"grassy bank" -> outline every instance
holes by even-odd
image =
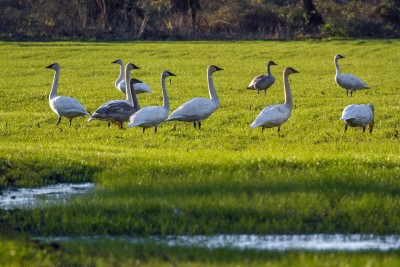
[[[118,43],[0,43],[1,72],[0,93],[0,187],[15,186],[34,186],[52,183],[94,181],[96,190],[88,196],[79,196],[66,203],[25,210],[0,211],[0,232],[29,235],[73,235],[124,234],[144,236],[156,234],[277,233],[355,233],[400,234],[400,164],[398,131],[400,127],[399,87],[400,79],[397,74],[400,51],[399,40],[362,40],[358,41],[296,42],[192,42]],[[214,74],[214,82],[221,101],[221,107],[197,130],[190,124],[168,122],[160,126],[157,135],[152,130],[107,128],[106,123],[77,118],[70,127],[65,119],[56,127],[57,116],[48,107],[48,99],[54,72],[43,67],[58,61],[61,66],[59,94],[78,98],[88,110],[93,111],[107,100],[125,98],[112,86],[118,75],[118,66],[109,64],[118,57],[142,67],[132,75],[151,85],[154,95],[139,95],[140,106],[161,105],[160,74],[165,68],[178,75],[167,86],[172,110],[190,98],[208,95],[205,74],[207,65],[214,64],[225,70]],[[290,76],[295,107],[290,120],[283,125],[280,137],[275,129],[250,129],[249,125],[265,106],[283,102],[282,70],[289,65],[301,73]],[[375,103],[376,124],[373,134],[363,133],[361,129],[349,129],[345,134],[339,116],[347,104]],[[334,83],[333,56],[338,53],[346,56],[340,61],[342,72],[358,75],[370,86],[370,90],[357,92],[351,97]],[[265,72],[266,61],[273,59],[278,65],[271,70],[278,80],[265,95],[244,89],[254,76]]]

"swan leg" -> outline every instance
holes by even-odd
[[[143,129],[143,135],[145,131],[145,130],[144,126]]]
[[[344,132],[346,132],[348,127],[348,126],[349,125],[345,124]]]
[[[157,132],[157,127],[155,127],[155,135]]]
[[[198,121],[198,127],[200,130],[201,126],[201,121]]]
[[[108,123],[108,128],[110,128],[111,124],[111,122],[110,121],[106,122]]]
[[[268,89],[264,89],[264,95],[266,95],[266,90]]]
[[[62,117],[60,116],[56,124],[57,126],[61,121]]]
[[[72,123],[72,118],[70,118],[69,120],[69,124],[71,127]]]
[[[346,89],[347,95],[348,97],[348,89]]]
[[[196,130],[196,122],[194,120],[193,125],[194,123],[194,127]]]
[[[174,124],[173,130],[176,131],[176,124]]]
[[[262,132],[264,132],[265,127],[262,127]]]
[[[123,123],[122,122],[118,122],[118,127],[119,129],[123,129]]]
[[[257,94],[259,94],[259,90],[257,88]]]
[[[366,129],[366,126],[362,126],[363,130],[364,133]]]
[[[353,92],[351,89],[350,93],[351,91],[351,97]]]
[[[370,124],[369,127],[370,134],[372,134],[373,128],[372,124],[371,126]]]

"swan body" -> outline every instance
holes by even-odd
[[[368,85],[364,82],[358,77],[354,75],[350,74],[341,74],[341,71],[338,62],[338,60],[345,57],[341,55],[337,54],[334,58],[334,62],[336,70],[335,80],[338,85],[343,88],[347,90],[347,96],[350,89],[351,95],[352,96],[353,91],[355,91],[365,89],[369,89]]]
[[[129,121],[130,116],[131,116],[140,109],[140,106],[137,99],[135,91],[131,87],[129,83],[128,88],[126,95],[127,95],[127,100],[112,100],[105,103],[98,108],[89,119],[89,121],[96,120],[96,119],[106,121],[113,123],[118,125],[121,130],[123,127],[123,122]],[[133,69],[141,69],[134,64],[130,63],[125,66],[125,79],[130,81],[130,71]]]
[[[198,128],[201,129],[201,121],[208,118],[212,114],[217,110],[220,104],[220,101],[215,89],[212,78],[212,74],[217,71],[224,70],[216,66],[212,65],[208,67],[207,71],[208,85],[210,98],[204,98],[202,97],[194,98],[186,102],[174,111],[171,114],[167,119],[167,121],[178,121],[193,122],[196,129],[196,122],[198,122]]]
[[[51,92],[49,96],[49,103],[50,107],[59,117],[59,118],[56,124],[57,126],[61,121],[62,117],[65,117],[69,119],[69,123],[71,126],[73,118],[81,116],[90,115],[90,114],[77,99],[70,97],[61,96],[57,96],[58,83],[60,71],[60,67],[58,63],[54,63],[46,67],[47,68],[55,70],[55,75],[53,81],[52,88]]]
[[[130,122],[128,125],[129,128],[137,126],[142,127],[144,132],[146,128],[155,127],[155,133],[157,132],[157,128],[159,124],[163,122],[167,119],[170,109],[170,105],[165,83],[166,77],[171,76],[177,76],[167,70],[162,72],[161,77],[161,81],[163,96],[163,106],[149,106],[142,109],[137,112],[130,117]]]
[[[275,62],[271,61],[269,61],[267,65],[267,75],[259,75],[254,78],[250,83],[247,88],[248,89],[253,90],[257,90],[257,92],[258,94],[260,90],[264,90],[264,94],[266,94],[266,90],[272,85],[275,83],[275,77],[271,74],[270,67],[273,65],[277,65]]]
[[[371,134],[373,129],[374,123],[374,108],[373,104],[367,104],[369,105],[362,104],[358,105],[354,104],[350,104],[352,105],[349,105],[343,110],[342,115],[340,119],[341,120],[345,121],[345,131],[347,130],[348,126],[353,127],[361,127],[363,128],[363,132],[365,132],[366,126],[369,125],[370,132]]]
[[[283,75],[284,84],[285,102],[284,104],[278,104],[265,107],[256,118],[250,126],[250,128],[262,127],[262,132],[266,128],[278,127],[278,135],[280,131],[280,126],[289,119],[292,111],[293,105],[292,96],[290,88],[288,76],[293,73],[297,73],[299,72],[290,67],[289,67],[284,70]]]
[[[125,94],[126,94],[126,81],[124,78],[124,64],[122,60],[118,59],[114,61],[111,63],[119,64],[120,66],[120,74],[118,78],[115,82],[115,87],[120,91]],[[132,85],[134,90],[135,90],[136,94],[145,93],[152,93],[151,89],[150,91],[150,86],[137,79],[134,78],[130,80],[130,84],[132,88]]]

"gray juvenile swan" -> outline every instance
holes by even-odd
[[[336,70],[335,80],[338,85],[346,90],[348,96],[348,91],[350,90],[352,96],[353,91],[355,91],[365,89],[369,89],[369,88],[365,82],[364,82],[359,78],[358,77],[351,74],[341,74],[341,71],[338,62],[338,60],[345,57],[339,54],[336,54],[334,58],[334,62]]]
[[[58,63],[54,63],[46,67],[47,68],[55,70],[55,73],[52,86],[52,89],[49,96],[49,103],[52,110],[57,114],[59,118],[56,124],[57,126],[61,121],[62,117],[65,117],[69,119],[69,125],[73,124],[72,123],[72,119],[79,116],[91,115],[83,106],[79,101],[74,98],[62,96],[57,96],[58,83],[60,72],[60,67]]]
[[[217,94],[213,83],[212,74],[217,71],[224,70],[216,66],[212,65],[207,68],[207,72],[208,86],[210,98],[206,98],[202,97],[194,98],[186,102],[174,111],[171,114],[167,119],[167,121],[178,121],[193,122],[196,129],[196,122],[198,122],[198,128],[201,129],[201,121],[207,118],[217,110],[220,104],[219,98]]]
[[[254,78],[250,83],[246,89],[257,90],[258,95],[260,90],[264,90],[264,94],[266,94],[266,90],[272,85],[275,83],[275,77],[271,74],[270,67],[273,65],[277,65],[275,62],[271,61],[269,61],[267,65],[267,75],[259,75]]]
[[[127,96],[127,100],[112,100],[107,102],[99,107],[93,114],[89,121],[96,120],[96,119],[106,121],[113,123],[118,125],[119,129],[123,129],[123,122],[129,121],[130,116],[131,116],[140,109],[140,106],[137,99],[135,91],[131,87],[130,83],[126,83],[128,84]],[[138,69],[140,68],[131,63],[128,63],[125,68],[125,80],[128,81],[130,80],[130,71],[134,69]]]
[[[293,73],[299,73],[299,72],[290,67],[289,67],[284,70],[283,75],[284,84],[285,104],[278,104],[265,107],[256,118],[250,126],[251,128],[262,127],[262,132],[266,128],[278,127],[278,135],[280,132],[280,128],[282,124],[288,120],[291,114],[293,106],[292,94],[291,91],[288,76]]]
[[[170,105],[165,83],[166,77],[172,76],[176,76],[176,75],[166,70],[161,73],[161,82],[163,97],[163,106],[149,106],[142,109],[137,112],[131,116],[130,121],[128,128],[137,126],[142,127],[144,132],[146,128],[155,127],[155,133],[157,133],[157,128],[159,124],[165,121],[168,116],[170,109]]]

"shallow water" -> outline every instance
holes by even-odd
[[[387,236],[364,235],[356,234],[351,235],[335,234],[311,234],[309,235],[223,235],[205,236],[201,235],[193,236],[168,236],[164,238],[158,237],[141,238],[125,236],[103,236],[81,237],[48,237],[39,239],[50,242],[59,242],[76,240],[81,241],[92,241],[109,240],[118,241],[136,244],[153,243],[166,245],[172,247],[180,246],[181,247],[200,247],[210,249],[214,249],[223,248],[244,250],[251,249],[269,251],[349,251],[349,252],[370,250],[381,251],[397,250],[400,249],[400,236],[395,235]]]
[[[51,185],[43,187],[33,188],[23,188],[9,189],[0,191],[0,209],[6,209],[25,208],[32,207],[40,203],[51,203],[57,201],[63,201],[67,197],[71,195],[87,193],[93,189],[94,185],[93,183],[82,183],[78,184],[70,183],[63,183],[61,184]]]

